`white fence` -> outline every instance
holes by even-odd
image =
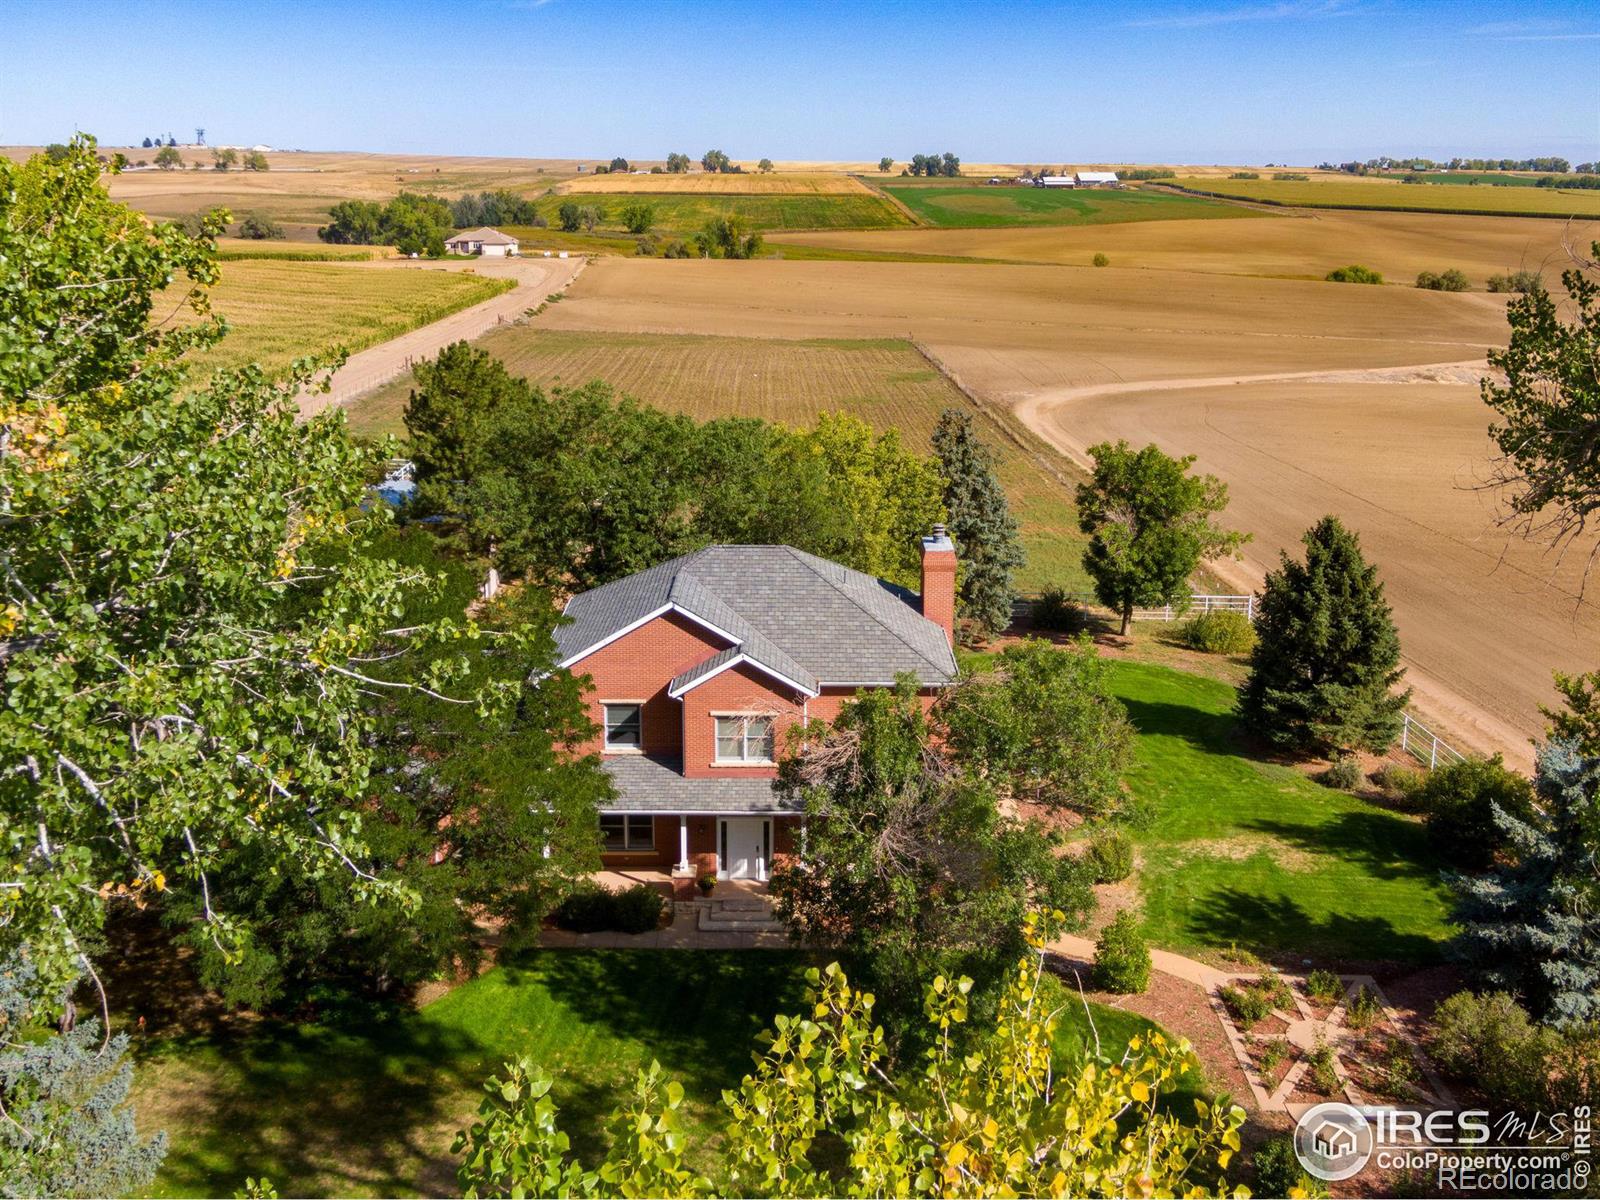
[[[1401,748],[1431,768],[1437,766],[1441,761],[1447,764],[1466,761],[1466,756],[1445,742],[1434,732],[1407,713],[1403,718]]]
[[[1190,596],[1190,604],[1187,613],[1200,613],[1218,611],[1229,611],[1243,614],[1253,621],[1255,595],[1231,595],[1196,593]],[[1175,611],[1173,607],[1169,605],[1155,608],[1137,608],[1133,610],[1133,620],[1138,621],[1171,621],[1184,614]]]

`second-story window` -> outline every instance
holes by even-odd
[[[716,761],[722,763],[743,763],[764,764],[774,762],[774,731],[772,718],[761,716],[717,716],[716,721]]]
[[[609,751],[642,750],[642,706],[637,703],[608,703],[603,705],[605,733],[605,748]]]

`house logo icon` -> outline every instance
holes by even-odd
[[[1294,1134],[1294,1144],[1297,1157],[1305,1171],[1319,1179],[1332,1182],[1351,1178],[1365,1167],[1374,1150],[1373,1131],[1364,1114],[1353,1105],[1331,1102],[1312,1106],[1299,1117]]]

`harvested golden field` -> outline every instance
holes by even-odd
[[[1525,267],[1540,269],[1553,286],[1569,261],[1564,241],[1582,249],[1600,237],[1600,221],[1567,223],[1540,219],[1377,212],[1263,213],[1261,218],[1247,221],[1162,221],[1080,227],[790,232],[770,236],[773,245],[839,248],[844,250],[949,255],[1087,266],[1097,252],[1109,256],[1111,270],[1127,268],[1209,272],[1321,280],[1330,269],[1356,261],[1380,271],[1390,283],[1410,285],[1419,271],[1457,268],[1482,289],[1489,275]]]
[[[1526,738],[1538,732],[1551,669],[1591,667],[1590,610],[1575,614],[1569,578],[1544,588],[1537,554],[1514,546],[1506,567],[1493,566],[1505,538],[1494,536],[1482,494],[1456,486],[1482,473],[1488,416],[1470,383],[1486,347],[1505,341],[1504,298],[1182,271],[918,264],[615,261],[596,262],[543,321],[562,328],[793,337],[915,337],[980,397],[1004,405],[1067,453],[1105,437],[1157,441],[1172,453],[1194,453],[1235,490],[1231,521],[1256,536],[1237,580],[1246,582],[1324,512],[1338,513],[1363,533],[1392,590],[1411,678],[1425,712],[1445,716],[1458,738],[1526,758]],[[1300,226],[1298,221],[1196,223],[1226,228]],[[1263,376],[1301,376],[1233,387],[1219,381]],[[1190,388],[1194,380],[1217,380],[1209,392]],[[1303,379],[1348,371],[1329,384]],[[1443,363],[1443,369],[1388,371]],[[1414,377],[1448,382],[1396,384]]]
[[[1177,187],[1275,205],[1369,209],[1388,209],[1448,213],[1490,213],[1555,217],[1600,217],[1600,191],[1577,189],[1433,183],[1405,184],[1393,179],[1319,176],[1305,181],[1243,180],[1181,176],[1170,182]]]
[[[557,188],[558,192],[668,194],[746,195],[851,195],[870,194],[870,189],[848,174],[813,172],[741,173],[719,174],[697,171],[690,173],[580,175]]]
[[[212,292],[213,309],[227,318],[232,328],[228,336],[198,360],[201,370],[260,363],[270,371],[282,371],[296,358],[341,347],[352,352],[380,343],[510,289],[513,281],[456,271],[403,269],[377,264],[357,265],[253,260],[224,263],[221,280]]]
[[[822,412],[845,411],[882,430],[895,429],[920,453],[931,453],[929,439],[941,413],[946,407],[971,407],[971,402],[904,339],[799,340],[552,331],[525,325],[492,332],[477,343],[503,360],[510,370],[544,385],[578,385],[598,378],[645,402],[703,420],[732,415],[758,417],[795,426],[810,426]],[[980,420],[980,432],[996,454],[998,470],[1021,523],[1028,562],[1018,581],[1029,590],[1064,581],[1074,588],[1085,586],[1080,566],[1082,544],[1069,491],[1056,473],[1071,474],[1071,467],[1027,432],[992,414]],[[402,414],[412,383],[410,375],[350,403],[346,409],[352,431],[365,435],[404,434]]]

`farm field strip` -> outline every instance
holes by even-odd
[[[754,230],[900,227],[910,224],[904,214],[882,197],[862,189],[854,193],[708,195],[696,193],[668,193],[646,196],[577,192],[541,198],[537,203],[540,214],[554,226],[560,206],[568,202],[599,208],[602,212],[602,226],[620,230],[622,209],[632,203],[643,202],[654,208],[653,230],[658,233],[693,234],[716,217],[738,217]]]
[[[1549,217],[1600,217],[1600,191],[1575,189],[1499,187],[1449,184],[1409,185],[1390,180],[1328,181],[1320,178],[1308,181],[1245,180],[1182,177],[1167,182],[1173,187],[1199,193],[1292,207],[1374,209],[1452,213],[1475,213]]]
[[[763,174],[747,170],[741,173],[717,174],[700,171],[686,173],[581,175],[560,185],[558,192],[608,193],[660,195],[679,194],[734,195],[870,195],[868,187],[851,175],[835,172],[786,172]]]
[[[295,358],[343,347],[352,352],[381,343],[495,296],[514,285],[508,280],[458,271],[401,269],[381,264],[349,264],[256,260],[224,263],[220,282],[212,291],[212,308],[230,321],[230,334],[196,360],[197,373],[258,362],[271,373],[285,370]]]
[[[1247,208],[1175,193],[1129,189],[1105,190],[1050,189],[1027,186],[952,183],[905,184],[883,183],[878,186],[929,225],[942,228],[987,228],[1041,225],[1087,225],[1166,220],[1255,217],[1259,214]]]
[[[1408,287],[1422,270],[1460,269],[1482,290],[1489,275],[1521,268],[1541,270],[1552,287],[1569,260],[1564,240],[1581,247],[1600,237],[1600,220],[1566,224],[1533,218],[1322,210],[1266,214],[1268,219],[1253,221],[1157,221],[1078,227],[923,229],[781,233],[768,239],[772,246],[931,254],[1088,266],[1097,252],[1109,256],[1108,274],[1128,268],[1319,280],[1332,268],[1354,262],[1379,270],[1390,282]],[[1457,297],[1452,304],[1500,303],[1499,299]]]
[[[490,333],[476,344],[503,360],[510,370],[545,386],[576,386],[598,378],[642,401],[701,420],[730,416],[759,417],[797,427],[811,426],[822,412],[844,411],[883,431],[894,429],[918,453],[931,454],[930,438],[941,412],[948,407],[969,407],[971,403],[908,343],[901,339],[796,340],[592,332],[516,326]],[[1023,590],[1035,590],[1064,579],[1084,587],[1079,560],[1082,543],[1069,493],[1038,461],[1054,453],[1039,442],[984,421],[979,432],[995,453],[998,471],[1021,524],[1028,564],[1018,578]],[[346,406],[351,430],[365,436],[404,435],[402,415],[412,383],[409,375]]]

